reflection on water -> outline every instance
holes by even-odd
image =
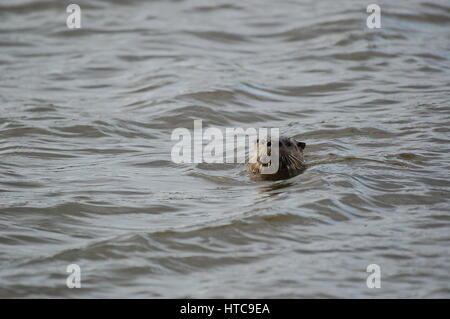
[[[268,197],[273,196],[273,195],[282,193],[282,190],[285,188],[293,185],[293,182],[287,181],[280,181],[276,182],[271,182],[269,185],[265,185],[259,188],[260,192],[263,193],[271,193],[267,195],[270,196]],[[276,192],[279,190],[281,190],[281,192]]]
[[[82,29],[70,30],[65,26],[66,4],[45,1],[9,0],[0,3],[0,297],[429,297],[449,297],[449,217],[450,38],[450,5],[445,1],[381,1],[382,29],[366,28],[366,3],[357,0],[333,1],[135,1],[124,3],[106,0],[78,2],[82,10]],[[305,159],[309,167],[299,176],[276,182],[258,182],[250,180],[244,165],[176,164],[170,160],[172,130],[179,127],[192,128],[194,119],[202,119],[204,127],[277,127],[281,134],[306,142]],[[82,290],[66,288],[68,264],[79,264],[82,272]],[[366,268],[370,263],[381,266],[382,289],[368,289]]]

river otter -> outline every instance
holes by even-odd
[[[251,174],[253,179],[260,180],[276,180],[289,178],[297,175],[304,171],[305,167],[303,156],[303,151],[306,145],[306,144],[291,138],[280,136],[278,140],[278,160],[278,170],[273,169],[270,171],[272,164],[273,164],[269,157],[277,155],[272,153],[272,139],[269,137],[256,140],[256,143],[250,153],[249,159],[248,170]],[[265,173],[265,171],[269,170],[270,173]],[[275,153],[277,148],[273,148]]]

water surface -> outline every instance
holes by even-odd
[[[450,297],[449,133],[450,115],[450,4],[446,1],[377,1],[382,10],[382,29],[367,29],[365,1],[112,1],[77,1],[82,10],[82,29],[71,30],[65,25],[67,1],[7,0],[0,3],[0,297],[103,297],[268,297],[272,298],[369,297]],[[309,167],[304,173],[289,180],[274,182],[253,182],[247,176],[243,165],[175,164],[170,159],[172,130],[179,127],[193,128],[193,120],[202,119],[204,127],[273,127],[308,144],[304,154]],[[66,266],[77,263],[82,269],[82,289],[66,288]],[[382,288],[370,290],[366,284],[368,264],[381,266]]]

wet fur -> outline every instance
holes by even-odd
[[[260,180],[276,180],[289,178],[297,175],[304,171],[305,167],[303,153],[306,144],[291,138],[280,136],[279,141],[279,168],[277,172],[273,174],[262,174],[261,171],[263,164],[260,158],[267,154],[271,155],[271,139],[269,138],[257,140],[256,144],[249,157],[248,170],[252,176],[253,179]]]

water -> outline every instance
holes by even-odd
[[[70,31],[66,25],[68,1],[3,0],[0,9],[0,297],[340,297],[450,297],[449,133],[450,117],[450,4],[446,1],[378,1],[382,11],[382,29],[367,29],[366,1],[349,1],[77,1],[82,10],[82,29]],[[308,144],[304,153],[309,169],[292,179],[275,182],[250,181],[242,164],[175,164],[170,159],[172,130],[179,127],[193,128],[193,120],[201,118],[204,127],[273,127]],[[81,266],[81,289],[66,288],[66,268],[70,263]],[[381,266],[381,289],[369,289],[366,284],[368,264]]]

